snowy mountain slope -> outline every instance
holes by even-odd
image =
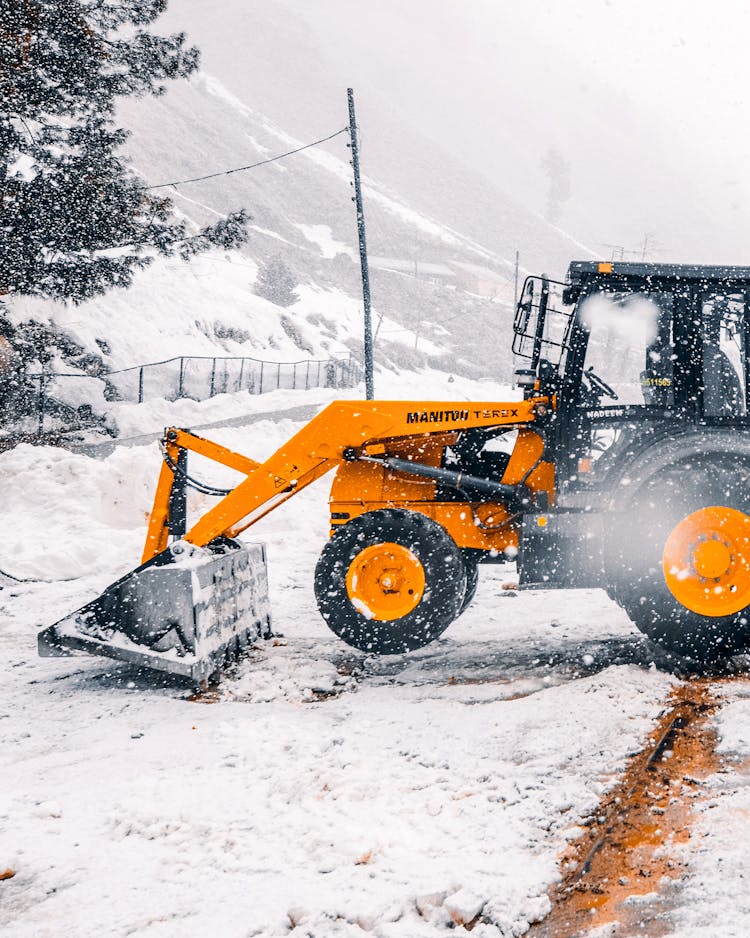
[[[389,238],[402,248],[408,247],[404,229],[387,223],[380,210],[409,222],[412,237],[415,229],[451,245],[463,245],[476,254],[472,259],[512,264],[516,248],[521,250],[526,267],[546,266],[560,272],[574,254],[587,253],[589,248],[513,200],[451,158],[434,143],[420,138],[417,129],[402,126],[394,115],[392,148],[408,171],[398,186],[387,178],[370,179],[367,194],[379,204],[367,207],[368,224],[374,228],[372,252],[385,254]],[[154,182],[206,173],[262,159],[345,127],[348,121],[343,93],[331,101],[331,116],[325,125],[311,126],[308,115],[277,117],[256,104],[251,89],[241,99],[216,78],[204,73],[173,87],[162,100],[124,101],[121,111],[134,135],[129,147],[144,174]],[[321,164],[348,186],[351,178],[345,136],[322,148],[310,150],[265,170],[212,180],[183,190],[183,194],[222,210],[222,194],[246,194],[276,221],[281,211],[289,218],[291,208],[310,216],[312,210],[329,211],[346,243],[351,242],[354,231],[348,200],[320,174],[300,174],[297,167],[305,161]],[[374,145],[369,136],[366,108],[359,108],[358,117],[362,139],[362,170],[368,177],[368,150]],[[483,224],[467,232],[465,223],[481,217],[486,206],[495,211],[497,224]],[[432,200],[432,211],[422,205],[424,186],[438,190],[445,200]],[[454,201],[464,207],[458,223],[450,221]],[[179,151],[163,148],[164,139],[180,141]],[[415,247],[436,248],[431,241]],[[167,174],[162,180],[152,176],[159,172]],[[305,197],[299,200],[300,187]]]
[[[77,307],[26,299],[9,301],[10,316],[16,321],[48,318],[91,352],[102,355],[106,368],[121,368],[180,355],[245,355],[279,362],[362,353],[361,288],[346,134],[324,145],[249,171],[165,189],[173,197],[177,211],[197,227],[241,205],[252,214],[249,244],[234,252],[213,251],[186,265],[176,259],[158,260],[126,290],[118,290]],[[415,209],[408,199],[365,173],[364,184],[370,253],[394,262],[371,266],[377,362],[391,368],[435,367],[509,381],[513,367],[509,349],[513,290],[513,238],[497,249]],[[216,79],[203,73],[174,87],[162,98],[123,101],[120,119],[133,133],[126,147],[138,172],[153,186],[262,160],[305,143],[232,94]],[[299,301],[287,310],[275,306],[252,292],[260,263],[280,256],[299,281]],[[526,211],[508,214],[508,228],[534,227],[538,255],[548,254],[553,261],[586,251]],[[460,169],[435,152],[442,185],[457,192],[463,184]],[[492,298],[479,296],[466,281],[467,271],[482,268],[494,282]],[[338,125],[322,129],[330,133],[345,126],[345,114]]]
[[[372,268],[372,288],[376,314],[390,317],[398,327],[379,331],[380,353],[400,365],[423,363],[425,351],[452,367],[474,368],[497,377],[498,365],[487,353],[486,335],[500,331],[500,347],[506,346],[513,287],[514,238],[533,228],[534,253],[524,255],[524,262],[555,266],[562,272],[570,256],[585,254],[587,250],[518,206],[506,209],[508,237],[498,250],[489,236],[482,242],[414,209],[408,193],[397,193],[367,175],[366,148],[363,158],[369,253],[398,258],[408,263],[479,264],[498,272],[500,306],[455,288],[455,284]],[[181,211],[200,224],[241,204],[252,213],[251,242],[242,252],[256,260],[281,255],[302,282],[324,290],[341,290],[353,300],[346,311],[358,332],[361,303],[347,136],[343,134],[327,144],[250,171],[169,189]],[[174,88],[164,99],[125,103],[122,114],[133,135],[128,148],[139,171],[152,183],[191,177],[269,158],[306,142],[232,94],[216,79],[203,74]],[[463,184],[461,169],[436,152],[434,164],[443,187],[457,193]],[[402,328],[401,345],[415,344],[416,356],[387,345]],[[319,134],[333,132],[346,124],[343,112],[339,124],[321,129]],[[308,312],[306,300],[295,307],[296,319]],[[474,199],[482,186],[476,184],[463,198]],[[356,340],[345,338],[348,347],[356,349]],[[165,149],[164,140],[178,143]],[[499,375],[507,380],[509,368]],[[423,344],[429,339],[437,349]]]
[[[209,3],[171,3],[164,20],[172,29],[185,29],[202,50],[203,66],[234,92],[301,136],[314,136],[321,125],[338,121],[346,85],[355,86],[369,171],[408,198],[416,208],[506,254],[519,248],[526,266],[553,274],[569,259],[569,248],[560,240],[561,258],[539,219],[524,221],[522,206],[560,218],[559,225],[608,257],[614,244],[637,250],[649,231],[647,254],[656,259],[742,264],[747,252],[741,220],[748,204],[737,162],[745,151],[741,121],[731,108],[743,55],[728,49],[742,33],[738,18],[724,18],[725,37],[705,28],[700,12],[675,18],[670,3],[659,8],[584,0],[573,7],[541,1],[507,5],[493,0],[411,0],[383,0],[376,4],[360,0],[224,0],[218,17]],[[561,156],[564,190],[554,212],[549,211],[554,182],[548,160],[551,151]]]
[[[354,85],[363,140],[363,166],[418,211],[437,219],[502,256],[513,258],[517,248],[527,268],[559,273],[582,248],[573,237],[556,229],[529,206],[544,204],[547,185],[540,169],[534,203],[527,199],[529,176],[534,174],[542,151],[554,142],[536,107],[535,82],[542,60],[530,67],[527,44],[514,49],[510,35],[517,12],[497,12],[504,22],[502,43],[488,51],[495,37],[490,32],[479,46],[458,29],[465,46],[456,47],[450,23],[482,21],[474,4],[388,2],[377,4],[331,0],[312,5],[306,0],[227,0],[218,19],[202,4],[172,4],[164,18],[171,28],[183,28],[202,49],[204,66],[236,94],[304,137],[314,137],[322,124],[337,123],[345,112],[345,86]],[[507,75],[502,83],[485,67],[484,83],[473,82],[482,71],[481,50]],[[463,133],[455,112],[462,113],[472,132]],[[571,124],[568,112],[558,115],[558,123]],[[442,29],[442,43],[435,43]]]

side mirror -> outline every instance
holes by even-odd
[[[521,296],[518,301],[516,313],[516,325],[520,332],[526,332],[530,320],[534,297],[534,280],[527,279]]]

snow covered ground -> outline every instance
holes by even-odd
[[[313,566],[328,533],[325,479],[265,519],[251,535],[267,541],[274,624],[283,637],[263,646],[225,681],[214,703],[196,702],[176,680],[151,681],[129,666],[89,658],[37,659],[35,632],[92,597],[138,560],[160,457],[155,442],[141,446],[119,446],[105,458],[23,446],[0,456],[6,503],[0,569],[32,582],[10,583],[0,593],[0,651],[6,666],[0,701],[0,865],[16,874],[0,882],[0,934],[16,938],[120,936],[280,936],[418,938],[441,935],[483,913],[472,933],[483,938],[521,935],[548,910],[547,888],[559,877],[558,857],[632,753],[641,748],[676,678],[654,668],[650,650],[619,609],[598,591],[516,594],[502,586],[514,577],[512,567],[483,567],[476,601],[437,643],[409,656],[368,658],[337,641],[317,614],[312,589]],[[736,832],[750,810],[742,759],[750,756],[749,685],[739,680],[718,719],[721,746],[733,761],[711,784],[711,801],[704,806],[672,933],[697,938],[716,934],[714,895],[724,904],[721,935],[748,934],[750,906],[740,888],[746,850]],[[281,411],[276,420],[265,418],[204,433],[248,455],[263,456],[296,429]],[[381,381],[383,395],[492,400],[500,391],[432,375]],[[287,392],[279,407],[326,402],[326,398]],[[206,465],[195,472],[220,485],[231,477]],[[155,430],[146,405],[130,429]],[[190,507],[202,511],[202,495]]]

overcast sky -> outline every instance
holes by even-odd
[[[708,3],[643,0],[376,0],[224,0],[220,9],[199,0],[171,0],[169,26],[182,25],[204,52],[204,65],[247,101],[296,135],[306,136],[340,121],[346,84],[355,85],[365,140],[386,135],[389,116],[397,115],[539,213],[550,212],[550,173],[544,163],[551,147],[562,157],[564,183],[555,218],[558,225],[605,254],[610,243],[636,250],[648,234],[653,259],[750,263],[750,243],[745,235],[750,206],[748,119],[750,72],[746,49],[750,32],[750,9],[733,0]],[[369,169],[377,175],[379,167],[375,151]]]

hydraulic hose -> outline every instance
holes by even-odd
[[[432,479],[473,495],[501,497],[513,512],[531,504],[531,494],[525,485],[515,486],[441,467],[432,466],[392,456],[379,457],[359,456],[360,460],[382,464],[393,470]]]

